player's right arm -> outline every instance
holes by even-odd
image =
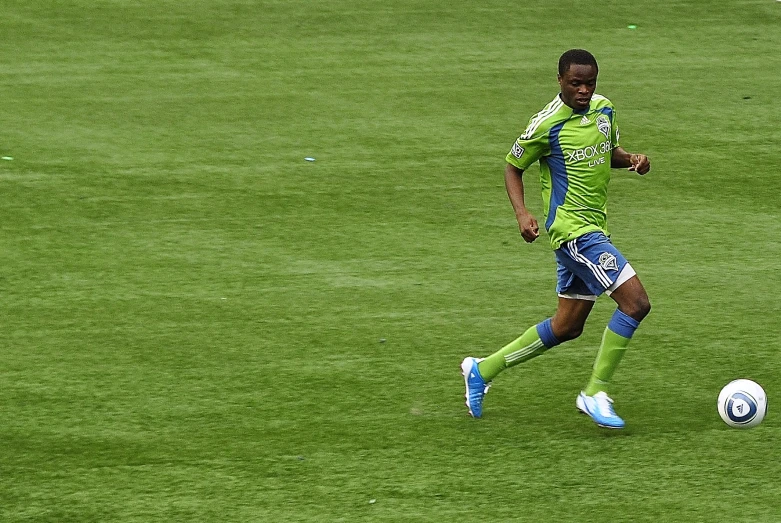
[[[539,236],[539,226],[537,220],[526,208],[524,197],[523,172],[532,164],[544,156],[550,154],[549,142],[547,138],[546,126],[537,132],[545,112],[543,111],[531,119],[525,131],[516,141],[505,159],[507,163],[505,170],[505,186],[516,216],[521,234],[524,240],[529,243],[535,241]]]
[[[526,242],[530,243],[537,239],[539,235],[539,228],[537,220],[528,210],[525,205],[524,188],[522,176],[524,171],[509,162],[505,169],[505,185],[511,204],[512,204],[522,237]]]

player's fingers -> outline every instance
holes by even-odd
[[[630,161],[631,167],[628,169],[631,171],[638,171],[642,163],[642,157],[643,156],[634,154],[630,156]]]

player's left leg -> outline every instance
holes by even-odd
[[[598,232],[587,234],[564,244],[556,251],[559,262],[580,278],[596,296],[606,292],[617,302],[618,307],[605,330],[589,383],[579,395],[576,402],[577,407],[591,417],[598,425],[611,428],[622,428],[625,422],[614,412],[608,390],[610,382],[637,327],[651,309],[646,292],[629,263],[604,234]]]
[[[639,279],[630,268],[632,276],[624,281],[618,281],[608,290],[618,306],[604,332],[602,340],[588,385],[577,397],[576,404],[579,409],[590,416],[598,425],[608,428],[619,429],[624,427],[625,423],[612,409],[612,400],[608,395],[608,390],[612,377],[625,353],[633,334],[641,322],[650,311],[650,303],[646,292]]]
[[[620,283],[618,287],[608,291],[618,306],[604,332],[601,344],[595,361],[591,378],[584,391],[585,395],[592,396],[600,392],[607,393],[610,382],[634,334],[640,323],[650,311],[651,306],[645,289],[637,276],[633,275],[625,281]]]

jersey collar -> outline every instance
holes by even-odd
[[[574,114],[580,115],[584,115],[588,113],[591,109],[591,100],[588,107],[581,110],[577,110],[568,106],[566,103],[564,105],[569,108],[572,112]],[[561,97],[561,93],[559,93],[558,97],[563,103],[563,98]]]

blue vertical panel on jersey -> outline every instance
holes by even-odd
[[[555,218],[557,209],[564,201],[568,188],[568,182],[564,155],[559,142],[559,135],[561,130],[566,122],[563,122],[552,127],[549,133],[549,140],[551,153],[547,161],[551,175],[551,182],[552,186],[548,216],[545,224],[546,230],[550,228]]]

